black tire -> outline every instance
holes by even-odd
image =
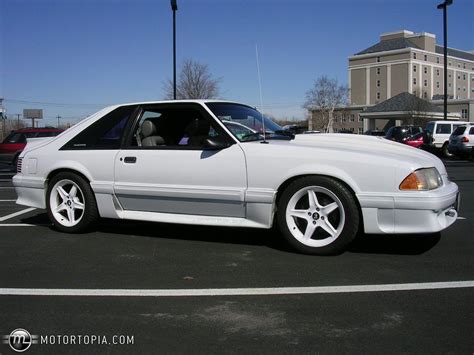
[[[70,172],[63,172],[56,175],[49,181],[46,198],[46,203],[48,215],[53,224],[54,228],[62,232],[73,233],[81,233],[87,231],[97,221],[99,217],[96,200],[93,192],[88,181],[87,181],[80,175]],[[51,206],[51,199],[58,198],[53,195],[52,198],[53,188],[58,184],[64,183],[71,182],[77,186],[82,195],[83,210],[82,211],[81,217],[77,224],[71,226],[67,226],[58,219],[53,212]],[[67,219],[67,212],[65,217]]]
[[[356,236],[358,232],[361,219],[359,209],[354,196],[348,188],[342,183],[332,178],[321,176],[310,176],[297,179],[293,182],[283,191],[277,207],[277,223],[284,238],[291,247],[302,253],[316,255],[332,255],[339,254],[346,250],[348,246]],[[304,195],[306,189],[312,189],[314,188],[324,191],[328,191],[337,197],[340,204],[337,210],[338,215],[341,209],[344,214],[339,214],[339,225],[337,229],[340,230],[339,235],[327,245],[318,246],[308,245],[301,242],[290,230],[289,224],[295,223],[299,229],[298,224],[299,218],[290,217],[293,221],[287,221],[287,210],[290,201],[297,201],[299,193]],[[319,223],[323,223],[324,218],[320,217],[315,214],[308,218],[306,227],[311,223],[315,224]],[[309,245],[311,243],[316,233],[313,231]],[[322,210],[330,204],[323,204],[321,210]],[[331,240],[326,238],[319,238],[320,241]],[[329,221],[331,215],[326,215],[326,220]],[[311,207],[309,206],[307,211],[309,216]],[[319,224],[314,231],[321,230],[324,228],[318,229]],[[296,229],[294,225],[291,229]],[[318,218],[322,220],[317,222]]]
[[[448,144],[449,143],[445,142],[441,149],[441,153],[443,157],[448,158],[454,157],[453,156],[453,154],[449,152],[448,148]]]

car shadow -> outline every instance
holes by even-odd
[[[348,251],[352,253],[385,254],[398,255],[419,255],[428,251],[438,244],[441,238],[441,232],[422,235],[370,235],[363,234],[359,235],[349,247]]]
[[[102,219],[87,234],[91,234],[96,232],[120,235],[131,235],[143,237],[203,242],[236,244],[241,245],[262,246],[289,253],[296,253],[283,239],[275,227],[269,230],[249,228],[189,225],[107,219]],[[420,255],[430,250],[439,242],[441,237],[439,233],[424,235],[371,235],[359,234],[349,247],[346,253],[373,254],[409,255]],[[21,219],[21,223],[36,224],[54,230],[45,212]]]

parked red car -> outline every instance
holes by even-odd
[[[404,143],[415,148],[420,148],[423,143],[424,132],[421,132],[409,137],[405,140],[402,142]]]
[[[0,145],[0,162],[2,163],[11,164],[15,169],[18,155],[24,149],[29,138],[34,138],[51,137],[56,136],[64,131],[56,128],[28,128],[26,129],[21,129],[12,131],[4,140]]]

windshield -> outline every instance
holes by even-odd
[[[220,119],[239,141],[244,142],[248,141],[263,140],[263,135],[262,114],[256,110],[250,107],[244,105],[227,103],[208,103],[206,104],[216,117]],[[280,126],[263,115],[265,130],[268,139],[278,139],[285,136],[281,134],[282,129]]]
[[[465,126],[461,126],[457,128],[456,129],[452,134],[454,136],[458,136],[463,135],[467,127]]]

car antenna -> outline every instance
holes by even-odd
[[[263,110],[263,105],[262,90],[261,79],[259,63],[258,47],[256,43],[255,45],[256,53],[256,59],[258,78],[259,83],[260,103],[260,111],[262,123],[263,137],[263,141],[260,143],[267,144],[269,143],[266,141],[266,137],[265,122],[262,110]]]

